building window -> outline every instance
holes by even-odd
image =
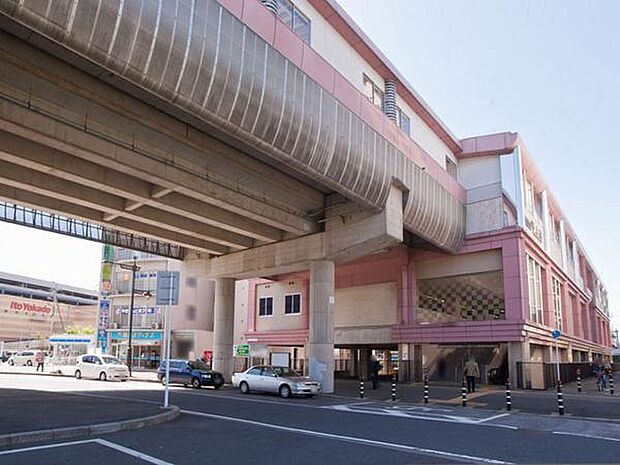
[[[368,76],[364,74],[363,77],[364,89],[364,93],[368,100],[383,111],[384,107],[384,93]]]
[[[533,258],[528,255],[527,260],[528,286],[530,320],[538,323],[543,324],[543,309],[542,286],[542,267]]]
[[[562,285],[559,280],[554,277],[552,278],[553,296],[553,305],[554,315],[555,329],[562,330],[563,311],[562,306],[562,300],[561,296],[562,292]]]
[[[311,34],[311,22],[307,16],[302,13],[296,5],[289,0],[277,0],[278,6],[278,14],[279,18],[293,30],[305,43],[310,44]]]
[[[301,294],[298,293],[296,294],[285,295],[285,314],[289,315],[296,314],[301,314]]]
[[[266,316],[272,316],[273,314],[273,297],[263,297],[259,298],[259,316],[263,317]]]
[[[410,119],[405,112],[403,112],[401,108],[397,106],[397,120],[399,128],[406,134],[411,137],[411,126]]]
[[[457,175],[457,165],[448,157],[446,157],[445,160],[446,166],[446,170],[450,176],[451,176],[456,179]]]

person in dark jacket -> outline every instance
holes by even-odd
[[[375,390],[379,387],[378,378],[379,373],[382,369],[383,367],[379,360],[374,359],[372,362],[371,367],[371,379],[373,387],[373,390]]]

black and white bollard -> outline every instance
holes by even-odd
[[[364,376],[360,377],[359,388],[359,396],[362,400],[364,397],[364,392],[365,388],[364,383]]]
[[[509,379],[506,382],[506,409],[507,411],[511,411],[512,404],[511,399],[511,387]]]
[[[582,385],[581,374],[580,370],[578,370],[577,375],[577,389],[578,393],[581,393],[582,391]]]
[[[610,373],[609,376],[609,381],[610,395],[614,395],[614,388],[613,373]]]
[[[462,384],[462,406],[465,407],[467,406],[467,390],[466,383],[465,379],[463,379]]]
[[[561,381],[558,380],[557,387],[557,394],[558,412],[560,416],[564,416],[564,406],[562,388]]]
[[[395,402],[396,400],[396,376],[395,374],[392,378],[391,390],[391,394],[392,402]]]
[[[428,377],[426,376],[424,376],[424,392],[423,394],[424,404],[428,404],[429,400],[429,386]]]

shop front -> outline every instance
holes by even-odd
[[[144,369],[157,369],[161,360],[161,353],[163,334],[163,330],[132,330],[132,367]],[[110,339],[109,343],[110,353],[127,363],[127,357],[129,337],[129,331],[125,329],[109,331]]]

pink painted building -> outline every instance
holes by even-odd
[[[435,379],[459,380],[467,358],[474,357],[480,364],[483,382],[502,381],[509,376],[535,388],[540,382],[530,368],[555,361],[556,353],[551,330],[561,330],[557,353],[564,364],[608,360],[611,349],[610,319],[605,288],[577,236],[536,167],[520,136],[510,132],[463,139],[456,138],[376,47],[333,0],[259,1],[221,0],[221,4],[336,97],[343,104],[403,152],[465,206],[465,237],[455,253],[432,239],[406,232],[402,244],[335,267],[335,372],[343,376],[366,375],[370,356],[382,359],[386,376],[398,372],[400,379],[420,379],[424,373]],[[267,360],[277,353],[296,368],[304,369],[309,333],[309,273],[300,272],[244,281],[237,283],[235,341],[250,344],[256,359]]]

